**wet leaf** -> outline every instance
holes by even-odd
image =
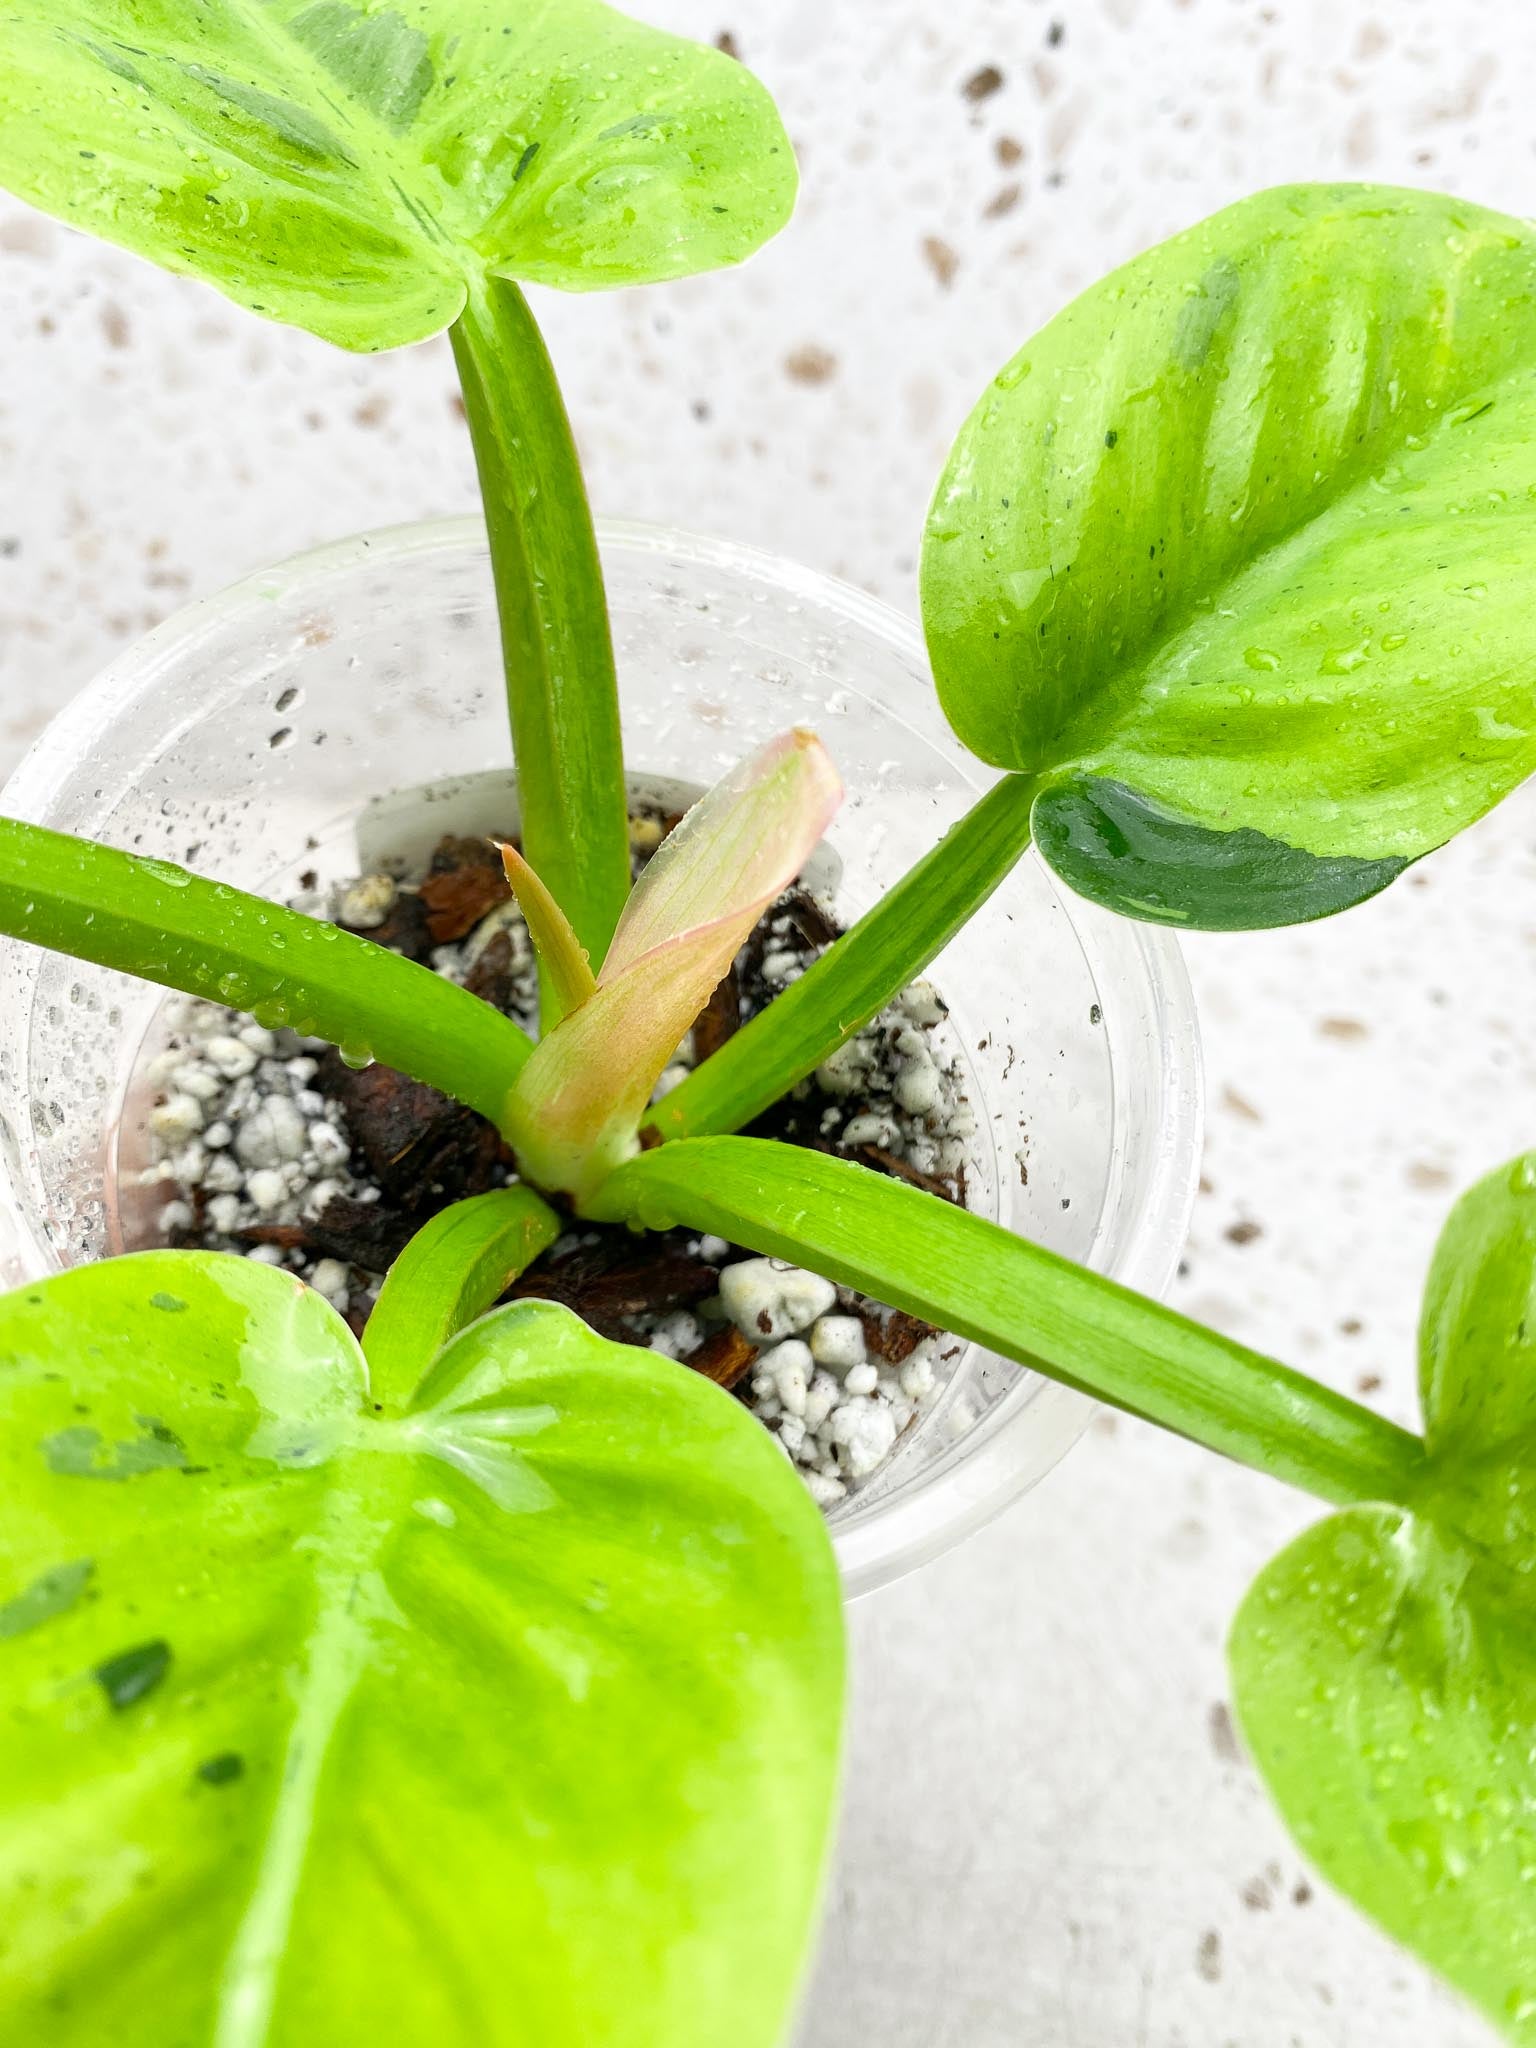
[[[1454,1210],[1435,1256],[1421,1323],[1421,1371],[1429,1462],[1410,1508],[1361,1506],[1313,1528],[1262,1574],[1239,1615],[1230,1645],[1240,1719],[1260,1770],[1303,1848],[1333,1882],[1481,2006],[1512,2042],[1536,2041],[1536,1337],[1536,1154],[1480,1183]]]
[[[356,1340],[322,1299],[275,1269],[216,1255],[148,1254],[70,1273],[0,1301],[0,1488],[7,1502],[0,1585],[0,2038],[39,2048],[94,2048],[152,2021],[156,2042],[367,2044],[409,2040],[446,2048],[600,2040],[609,2048],[778,2048],[818,1886],[839,1742],[842,1646],[838,1586],[825,1529],[798,1476],[762,1428],[721,1390],[658,1355],[605,1343],[558,1306],[523,1302],[477,1321],[445,1348],[410,1402],[380,1414]],[[146,1466],[108,1486],[52,1469],[38,1448],[78,1424],[110,1445],[132,1442],[150,1414],[185,1444],[193,1469]]]
[[[794,159],[768,95],[747,70],[720,53],[633,22],[596,0],[393,0],[4,0],[0,7],[0,182],[42,208],[173,269],[206,278],[244,306],[360,350],[420,340],[451,324],[466,300],[466,280],[496,274],[579,291],[676,277],[744,258],[785,221],[795,193]]]
[[[941,699],[956,732],[986,760],[1039,777],[1034,836],[1049,862],[1078,891],[1134,917],[1215,929],[1273,925],[1325,915],[1367,897],[1485,811],[1536,767],[1536,658],[1528,628],[1528,566],[1536,535],[1536,236],[1527,225],[1444,196],[1364,186],[1282,188],[1239,203],[1128,264],[1068,306],[1001,373],[960,435],[929,519],[922,606]]]
[[[782,225],[795,198],[794,160],[765,89],[726,55],[636,23],[595,0],[556,0],[514,8],[488,0],[182,0],[8,0],[0,9],[0,180],[26,200],[169,267],[202,277],[244,305],[352,348],[393,348],[448,327],[465,302],[465,280],[494,273],[579,292],[682,276],[747,256]]]

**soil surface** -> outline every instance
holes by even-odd
[[[151,1064],[157,1163],[146,1178],[167,1186],[158,1238],[179,1246],[234,1250],[295,1271],[329,1297],[360,1335],[388,1266],[418,1229],[443,1207],[516,1178],[511,1154],[490,1122],[435,1090],[377,1063],[355,1068],[336,1050],[263,1029],[237,1013],[185,1000],[169,1006],[170,1042]],[[874,1476],[935,1397],[960,1346],[926,1324],[734,1245],[685,1230],[649,1235],[576,1222],[520,1279],[507,1297],[561,1301],[609,1340],[663,1351],[735,1392],[779,1438],[828,1508]],[[937,1043],[946,1012],[933,990],[919,983],[752,1127],[755,1134],[846,1156],[952,1201],[964,1201],[966,1141],[973,1128],[958,1064]],[[373,875],[297,905],[450,977],[529,1029],[537,1021],[537,979],[533,953],[491,841],[447,837],[419,875]],[[796,885],[761,920],[657,1088],[664,1094],[790,985],[840,934],[827,903]],[[630,825],[637,872],[677,819],[641,812]]]

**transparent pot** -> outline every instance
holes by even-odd
[[[177,615],[87,687],[45,733],[4,791],[5,813],[182,863],[259,893],[283,897],[310,868],[324,880],[353,876],[385,853],[424,855],[445,829],[490,829],[508,819],[505,714],[489,561],[479,523],[463,520],[391,530],[307,554]],[[930,975],[948,1003],[979,1126],[968,1175],[972,1205],[1009,1227],[1155,1296],[1166,1290],[1183,1245],[1199,1169],[1201,1117],[1197,1032],[1180,953],[1164,934],[1108,917],[1064,893],[1030,855],[935,964]],[[845,919],[867,908],[969,807],[993,776],[958,746],[937,709],[918,632],[907,620],[851,588],[750,550],[661,530],[607,525],[602,536],[618,653],[628,760],[637,777],[706,784],[744,751],[796,722],[814,725],[832,750],[850,794],[827,840]],[[9,1285],[118,1249],[118,1159],[137,1156],[143,1120],[129,1081],[164,996],[147,985],[10,942],[0,945],[0,1266]],[[884,1472],[834,1514],[833,1530],[850,1594],[872,1589],[953,1545],[1039,1480],[1082,1432],[1091,1404],[972,1345]]]

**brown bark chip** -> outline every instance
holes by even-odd
[[[449,837],[441,841],[432,858],[430,873],[420,886],[419,896],[426,908],[431,936],[435,945],[454,943],[466,936],[488,913],[510,899],[512,893],[496,846],[489,839]]]

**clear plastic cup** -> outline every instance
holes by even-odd
[[[182,863],[261,894],[287,895],[307,869],[325,881],[352,876],[386,852],[423,857],[442,832],[504,825],[513,793],[495,611],[486,544],[478,522],[461,520],[389,530],[308,553],[180,613],[113,664],[54,721],[7,785],[4,813]],[[968,1173],[971,1204],[1008,1227],[1156,1296],[1167,1288],[1184,1243],[1200,1165],[1201,1093],[1196,1023],[1179,949],[1166,935],[1106,915],[1065,893],[1031,854],[931,968],[968,1066],[979,1128]],[[631,771],[643,781],[705,785],[742,753],[793,724],[811,724],[829,745],[850,794],[828,837],[845,920],[869,907],[995,779],[952,737],[937,707],[919,634],[908,620],[849,587],[761,553],[666,530],[610,525],[602,529]],[[11,1285],[120,1248],[119,1163],[142,1157],[143,1109],[130,1084],[164,995],[143,983],[3,941],[0,963],[0,1275]],[[1039,1480],[1083,1430],[1087,1401],[970,1345],[887,1468],[834,1514],[833,1531],[850,1594],[868,1591],[950,1547]]]

